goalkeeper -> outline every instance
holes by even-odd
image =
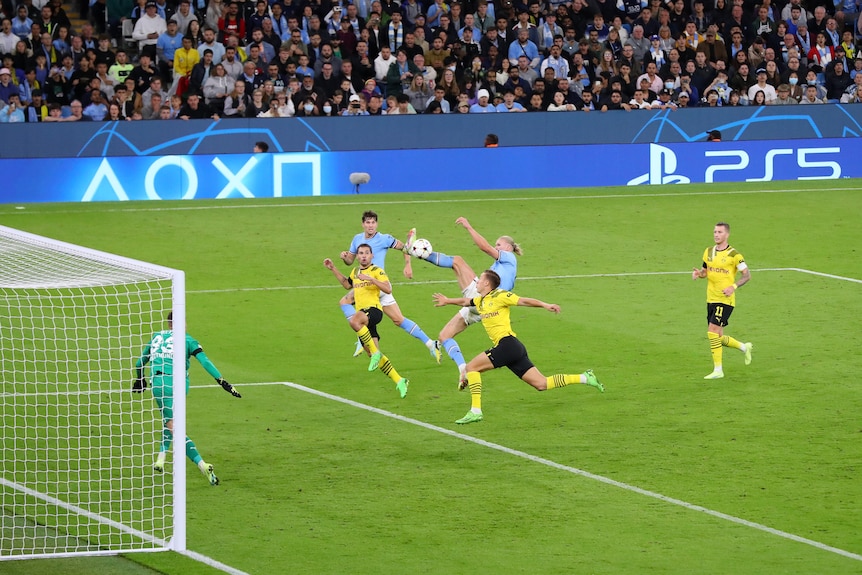
[[[172,312],[167,315],[168,329],[155,333],[135,365],[136,377],[131,391],[141,393],[147,388],[147,381],[144,375],[144,367],[150,363],[153,395],[162,414],[164,425],[160,450],[153,468],[158,472],[164,471],[166,457],[173,439],[173,358]],[[191,357],[195,357],[209,374],[214,377],[219,385],[235,397],[241,397],[240,393],[222,377],[219,371],[206,355],[198,341],[186,333],[185,369],[186,373],[186,394],[189,386],[188,371]],[[191,439],[186,435],[186,454],[198,467],[214,487],[220,482],[214,472],[213,465],[205,462]]]

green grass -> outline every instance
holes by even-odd
[[[862,561],[698,511],[284,385],[241,385],[245,383],[291,382],[853,553],[862,554],[859,472],[862,393],[857,383],[860,283],[773,268],[796,268],[861,279],[858,219],[862,206],[859,181],[457,193],[212,202],[0,206],[4,225],[187,271],[189,330],[244,397],[236,401],[216,386],[191,389],[188,430],[206,459],[215,463],[223,485],[212,489],[189,463],[188,548],[246,573],[603,573],[849,574],[862,572]],[[513,312],[514,328],[545,375],[594,369],[608,388],[603,395],[581,385],[539,394],[505,370],[485,374],[484,423],[462,427],[453,424],[470,407],[468,395],[456,391],[457,372],[449,359],[437,367],[423,346],[384,320],[382,346],[412,387],[403,401],[387,377],[365,371],[365,359],[351,359],[354,338],[336,303],[343,292],[321,263],[347,247],[365,208],[380,212],[380,229],[402,237],[412,225],[440,251],[464,255],[477,271],[490,262],[453,221],[462,214],[490,240],[507,233],[524,245],[516,293],[561,304],[562,315],[522,307]],[[731,240],[754,271],[751,283],[743,287],[727,333],[756,345],[751,367],[733,350],[725,350],[725,379],[711,383],[701,379],[712,367],[705,335],[705,284],[686,275],[710,243],[713,224],[721,219],[732,223]],[[209,574],[219,571],[171,552],[105,558],[0,562],[1,573],[121,573]],[[433,337],[456,310],[433,308],[431,294],[458,292],[451,273],[415,260],[413,281],[402,277],[400,255],[390,254],[388,267],[402,311]],[[489,347],[483,330],[473,327],[458,339],[468,358]],[[192,366],[192,386],[213,384],[202,369]]]

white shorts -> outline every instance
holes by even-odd
[[[460,308],[459,313],[467,326],[481,321],[481,317],[474,305]],[[478,277],[475,277],[469,285],[465,287],[462,291],[463,296],[471,299],[480,295],[477,288]]]
[[[393,305],[397,303],[394,297],[391,293],[387,293],[381,292],[380,295],[380,300],[381,306],[385,307],[388,306]]]

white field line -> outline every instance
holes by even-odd
[[[111,527],[116,530],[132,535],[162,549],[123,549],[111,551],[99,551],[78,553],[45,554],[12,556],[2,557],[2,560],[21,560],[43,558],[72,557],[98,555],[115,555],[124,553],[165,551],[169,550],[169,542],[152,536],[142,531],[130,527],[111,519],[107,518],[81,507],[31,489],[25,486],[0,477],[0,485],[7,487],[89,519]],[[205,555],[189,550],[177,552],[199,562],[231,575],[248,575],[248,574]],[[56,394],[40,394],[44,395],[58,395]]]
[[[659,271],[655,272],[634,272],[612,273],[582,274],[524,277],[518,277],[516,281],[534,281],[564,279],[580,279],[618,277],[658,276],[667,275],[686,275],[692,273],[689,271]],[[261,287],[231,288],[204,290],[186,290],[188,295],[242,292],[254,292],[331,289],[343,290],[343,287],[334,283],[323,285],[285,286]],[[862,280],[793,267],[780,267],[776,268],[766,268],[752,269],[751,272],[798,272],[833,279],[858,283],[862,283]],[[454,280],[444,280],[411,281],[397,284],[398,288],[423,285],[444,284],[451,284]]]
[[[430,430],[562,471],[583,477],[674,505],[768,533],[776,536],[862,562],[862,555],[838,548],[758,523],[724,513],[586,471],[527,453],[421,421],[291,382],[262,382],[235,385],[240,388],[244,387],[281,385],[370,412]],[[89,517],[99,517],[83,509],[66,504],[48,496],[32,491],[25,487],[0,479],[0,483],[20,490],[33,496],[81,513]],[[243,572],[192,551],[182,553],[198,561],[205,563],[232,575],[248,575]],[[151,537],[106,519],[104,520],[124,531],[137,534],[146,539]],[[79,394],[83,392],[53,392],[49,393],[27,395],[55,395]],[[220,388],[217,384],[190,386],[195,389]],[[100,391],[84,393],[105,393]]]
[[[447,199],[446,203],[509,202],[575,200],[674,197],[697,196],[769,194],[845,191],[854,191],[860,188],[850,186],[846,187],[814,188],[798,188],[767,190],[746,190],[679,192],[664,192],[629,194],[608,194],[541,196],[498,198],[479,197]],[[87,210],[86,213],[125,213],[214,210],[215,209],[263,209],[344,206],[368,207],[370,199],[335,202],[318,202],[252,204],[244,203],[238,204],[198,206],[194,205],[170,207],[146,207],[112,208]],[[29,203],[6,211],[0,211],[4,215],[51,214],[69,214],[82,213],[82,210],[49,211],[28,210]],[[439,199],[419,200],[393,200],[378,196],[373,203],[384,205],[418,205],[439,203]],[[117,202],[100,202],[89,205],[112,205]]]
[[[423,428],[469,442],[510,455],[599,482],[678,506],[761,531],[786,539],[814,547],[821,550],[862,562],[862,555],[838,548],[758,523],[734,516],[618,481],[577,468],[565,465],[521,451],[401,415],[291,382],[273,382],[272,386],[280,384],[327,399]]]

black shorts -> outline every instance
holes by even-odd
[[[516,376],[520,378],[534,366],[528,356],[525,346],[515,336],[506,336],[500,340],[496,346],[490,349],[485,352],[492,364],[495,368],[506,367],[510,369]]]
[[[722,303],[707,303],[707,323],[723,327],[728,325],[729,319],[735,307]]]
[[[368,328],[371,335],[374,338],[381,339],[375,327],[382,321],[383,313],[380,308],[372,307],[359,310],[368,316]]]

